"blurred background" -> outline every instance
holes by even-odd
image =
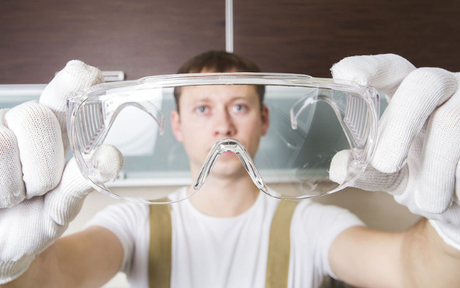
[[[0,84],[47,83],[70,59],[80,59],[103,70],[125,71],[127,79],[136,79],[151,75],[175,73],[177,69],[184,61],[197,54],[212,49],[225,49],[225,0],[204,1],[172,0],[101,0],[95,1],[1,0],[0,8]],[[417,0],[388,1],[382,0],[351,0],[347,1],[331,0],[234,0],[233,5],[233,25],[234,51],[252,59],[266,72],[283,72],[307,74],[318,77],[328,77],[331,65],[347,56],[384,53],[395,53],[404,56],[416,66],[434,66],[460,72],[460,27],[457,20],[460,10],[460,1],[442,0],[437,1]]]
[[[137,1],[107,0],[54,1],[48,0],[1,0],[0,5],[0,91],[10,91],[1,95],[0,101],[12,103],[38,98],[42,88],[70,59],[80,59],[105,71],[121,71],[125,80],[137,79],[145,76],[174,73],[183,62],[199,53],[212,49],[224,50],[226,46],[226,2],[222,0],[207,1],[199,0],[141,0]],[[355,55],[395,53],[405,57],[417,67],[428,66],[441,67],[451,71],[460,71],[460,26],[457,20],[460,10],[460,1],[448,0],[431,1],[417,0],[386,1],[382,0],[350,1],[328,0],[244,0],[234,0],[232,6],[233,18],[233,51],[254,60],[264,72],[302,73],[317,77],[330,77],[330,66],[345,57]],[[419,219],[394,202],[391,196],[384,193],[372,193],[354,189],[347,190],[315,200],[327,204],[334,204],[350,209],[373,228],[399,232],[414,224]],[[96,212],[117,201],[97,193],[91,193],[80,214],[70,227],[67,234],[81,230],[84,224]],[[129,188],[143,194],[156,189],[174,191],[178,186],[133,185]],[[117,288],[128,287],[124,275],[120,274],[104,287]],[[326,278],[324,287],[350,287]],[[10,93],[12,89],[20,92]]]

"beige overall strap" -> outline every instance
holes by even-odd
[[[149,288],[170,288],[171,268],[172,225],[171,222],[171,206],[164,204],[162,205],[150,205],[150,239],[148,267],[149,279]]]
[[[290,226],[293,213],[298,202],[283,200],[279,204],[272,221],[270,233],[269,247],[267,264],[266,279],[266,288],[276,288],[287,287],[288,281],[290,250]]]

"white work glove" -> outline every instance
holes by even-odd
[[[379,122],[379,138],[371,165],[352,186],[370,191],[385,191],[393,195],[397,202],[408,207],[412,213],[426,217],[446,243],[460,250],[460,208],[458,204],[458,195],[460,191],[460,74],[451,72],[438,68],[416,68],[404,58],[393,54],[372,56],[360,56],[345,58],[331,68],[334,79],[348,80],[361,85],[370,85],[386,94],[389,104]],[[350,157],[349,151],[340,151],[333,159],[330,169],[331,180],[340,183],[344,181]]]
[[[0,110],[0,280],[0,284],[8,282],[20,276],[29,266],[35,256],[52,244],[54,240],[61,236],[80,209],[86,196],[92,189],[80,173],[73,158],[65,165],[65,156],[68,146],[65,121],[66,98],[74,92],[104,81],[100,71],[79,61],[70,61],[62,71],[58,73],[42,93],[39,103],[35,101],[26,102],[11,109]],[[93,159],[95,167],[103,167],[105,173],[100,173],[115,178],[122,166],[122,157],[113,146],[102,146]]]

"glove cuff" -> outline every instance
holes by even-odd
[[[438,221],[434,220],[429,220],[429,222],[434,229],[435,229],[438,234],[444,241],[447,244],[458,250],[460,250],[460,233],[459,228],[452,224],[442,223]]]
[[[16,261],[0,262],[0,285],[10,282],[22,275],[29,267],[32,261],[34,260],[35,256],[28,256],[30,257],[21,258],[20,260]]]

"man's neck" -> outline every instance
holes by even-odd
[[[246,174],[239,177],[225,178],[225,179],[214,177],[210,175],[206,182],[195,195],[190,198],[192,205],[204,214],[215,217],[233,217],[241,214],[248,210],[255,202],[259,194],[259,189],[254,184],[248,174]]]

